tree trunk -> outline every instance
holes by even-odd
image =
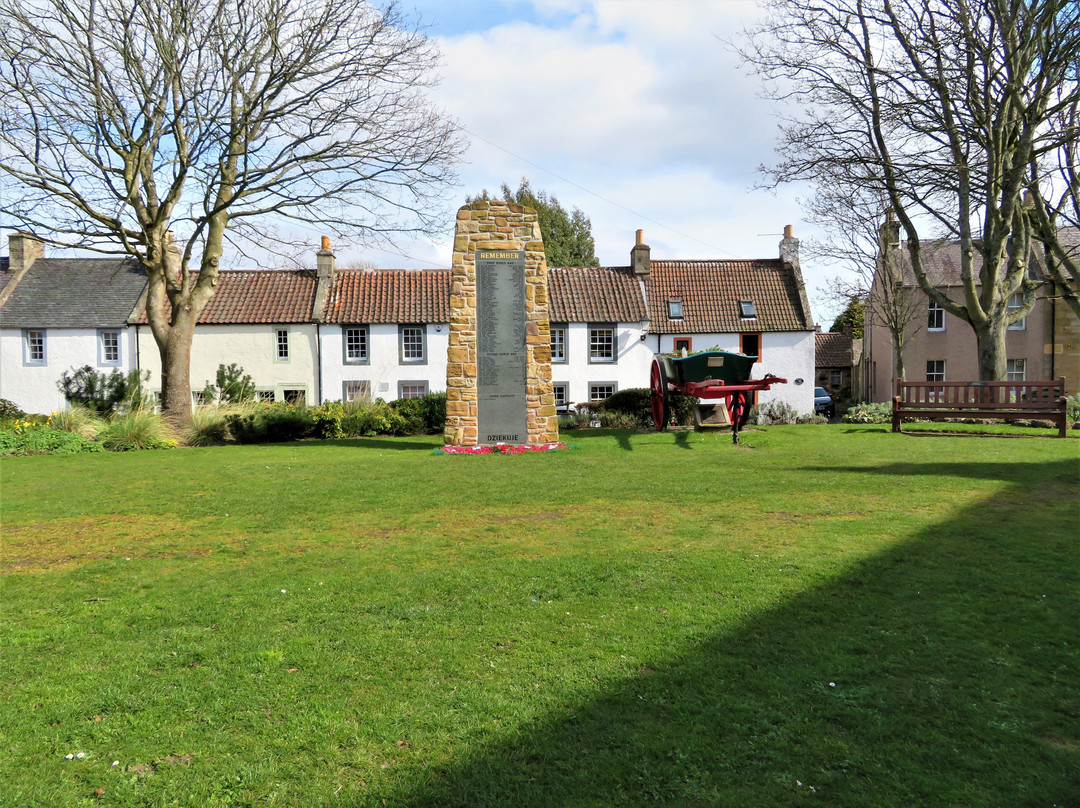
[[[991,318],[984,324],[977,326],[972,324],[977,342],[977,348],[979,379],[983,381],[997,381],[1004,380],[1006,372],[1007,358],[1005,340],[1006,328],[1004,318],[999,319]]]
[[[190,420],[192,404],[192,397],[190,379],[190,361],[193,333],[193,323],[174,322],[164,343],[159,345],[162,372],[161,387],[161,408],[164,415],[173,423],[179,425]]]
[[[906,372],[903,355],[903,345],[900,339],[899,340],[894,333],[893,338],[894,360],[894,373],[895,377],[906,381]]]

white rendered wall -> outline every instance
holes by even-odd
[[[346,364],[344,353],[344,326],[335,324],[320,325],[320,337],[322,345],[322,389],[323,401],[342,400],[345,381],[368,381],[371,398],[381,398],[387,401],[399,398],[399,387],[402,382],[426,382],[428,392],[443,392],[446,387],[446,371],[449,328],[447,324],[425,324],[425,361],[401,363],[399,324],[374,324],[368,326],[368,359],[366,363]]]
[[[758,394],[758,402],[763,403],[773,400],[784,401],[793,407],[799,415],[813,413],[813,398],[815,358],[815,332],[798,331],[794,332],[761,332],[760,362],[756,363],[751,374],[751,379],[760,379],[769,374],[788,379],[787,384],[780,384]],[[659,339],[660,352],[667,353],[674,351],[674,339],[691,337],[693,350],[698,351],[717,347],[723,351],[740,352],[740,335],[736,333],[722,334],[711,334],[661,335],[651,335],[647,341],[655,347]],[[796,379],[803,379],[801,384],[796,383]]]
[[[566,326],[566,362],[552,362],[552,383],[567,383],[567,401],[573,403],[584,403],[589,401],[589,385],[597,383],[614,383],[617,390],[648,387],[653,349],[648,342],[640,339],[642,333],[639,325],[622,323],[616,325],[617,347],[615,362],[589,362],[589,323],[571,323]]]
[[[285,390],[304,390],[308,403],[316,403],[316,328],[314,324],[259,324],[255,325],[200,325],[196,327],[192,343],[190,381],[193,391],[201,391],[208,382],[215,385],[218,365],[238,364],[251,377],[258,390],[274,390],[276,400],[283,400]],[[148,325],[140,325],[139,330],[139,359],[141,368],[152,371],[147,389],[160,392],[161,387],[161,367],[159,350]],[[289,360],[277,361],[276,329],[289,329]]]
[[[5,329],[0,332],[0,397],[11,401],[27,413],[48,414],[66,408],[67,404],[56,386],[63,372],[88,365],[107,375],[115,368],[127,373],[134,365],[134,335],[132,329],[124,328],[107,329],[120,332],[120,362],[105,364],[100,361],[99,329],[72,329],[50,328],[42,329],[45,333],[45,365],[28,365],[24,363],[24,331],[20,329]]]

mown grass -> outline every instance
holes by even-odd
[[[609,805],[1076,806],[1080,792],[1080,607],[1080,461],[1075,440],[891,435],[887,427],[802,426],[747,432],[739,448],[726,435],[567,433],[574,451],[522,456],[435,456],[436,439],[369,439],[115,455],[4,459],[0,465],[3,527],[0,709],[0,805],[604,806]]]

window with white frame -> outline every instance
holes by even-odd
[[[1006,373],[1005,380],[1011,382],[1021,382],[1026,380],[1026,359],[1007,359],[1006,368]]]
[[[424,397],[427,393],[427,383],[422,381],[403,381],[399,383],[399,399],[412,399]]]
[[[98,332],[99,342],[99,364],[104,365],[118,365],[121,363],[120,348],[120,332],[117,330],[101,330]]]
[[[285,328],[275,328],[275,360],[279,362],[287,362],[290,358],[290,348],[289,329]]]
[[[306,402],[306,389],[284,389],[282,392],[283,396],[283,400],[287,403],[295,406],[303,404]]]
[[[683,320],[683,305],[681,300],[668,300],[669,319],[674,320]]]
[[[24,332],[24,364],[29,365],[46,365],[46,343],[45,330],[41,329],[29,329]]]
[[[403,325],[399,327],[400,349],[400,363],[421,364],[426,363],[426,328],[421,325]]]
[[[275,391],[273,390],[259,389],[261,390],[256,390],[255,396],[258,403],[273,403],[275,399]]]
[[[945,360],[928,360],[926,363],[926,381],[931,382],[941,382],[945,381]],[[944,387],[928,390],[927,395],[929,401],[936,401],[943,397],[944,391]]]
[[[936,301],[929,301],[928,316],[928,331],[945,331],[945,323],[944,319],[945,311]]]
[[[1011,295],[1007,303],[1007,312],[1009,316],[1024,306],[1024,295],[1018,292]],[[1026,330],[1026,316],[1013,323],[1008,326],[1008,330]]]
[[[366,380],[347,380],[343,382],[343,402],[349,402],[366,399],[370,397],[370,382]]]
[[[616,340],[615,336],[616,330],[613,325],[589,325],[589,359],[590,363],[599,362],[614,362],[616,358]]]
[[[551,362],[563,363],[567,361],[566,338],[566,325],[562,324],[550,326]]]
[[[601,401],[606,399],[613,395],[617,390],[617,384],[613,382],[603,382],[599,383],[590,383],[589,388],[589,401]]]
[[[368,362],[368,330],[366,326],[344,326],[343,330],[344,344],[344,363],[349,364],[362,364]]]
[[[556,407],[566,407],[568,400],[568,385],[565,383],[554,383],[552,385]]]
[[[841,370],[834,370],[836,369],[830,371],[830,385],[834,386],[838,386],[842,385],[843,381],[843,375]]]
[[[756,319],[757,317],[756,306],[753,300],[738,300],[740,318],[745,319]]]

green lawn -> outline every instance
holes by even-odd
[[[370,439],[0,461],[3,544],[0,572],[0,806],[803,806],[1079,806],[1080,787],[1080,440],[890,434],[888,427],[832,425],[749,430],[737,448],[726,434],[565,433],[570,452],[509,456],[435,456],[436,439]]]

